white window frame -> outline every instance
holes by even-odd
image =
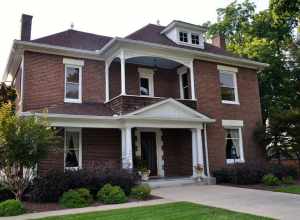
[[[199,46],[200,44],[200,34],[192,32],[191,33],[191,43],[192,45],[196,45]],[[198,44],[196,44],[192,42],[192,37],[193,35],[198,37]]]
[[[142,68],[138,68],[139,75],[139,95],[143,97],[154,97],[154,71],[152,69]],[[141,95],[141,93],[140,89],[141,85],[140,84],[141,80],[140,79],[143,78],[148,79],[149,87],[149,95]]]
[[[188,71],[187,67],[183,66],[181,67],[177,70],[177,73],[179,77],[179,81],[180,95],[180,99],[184,99],[184,91],[182,77],[183,74],[187,74],[188,72]],[[189,81],[189,78],[188,79]]]
[[[64,170],[77,170],[82,168],[82,129],[80,128],[65,128],[64,131]],[[78,155],[79,155],[78,163],[78,167],[66,167],[66,162],[65,164],[67,146],[66,139],[66,133],[68,132],[78,132],[79,134],[79,151]]]
[[[82,103],[82,68],[84,64],[84,61],[82,60],[71,59],[67,58],[63,58],[63,62],[65,66],[64,72],[65,70],[64,85],[64,102],[69,103]],[[66,95],[67,74],[67,69],[68,67],[73,68],[78,68],[79,70],[79,95],[78,99],[67,98]]]
[[[226,157],[226,162],[227,164],[240,163],[245,163],[244,150],[243,139],[243,135],[242,129],[244,124],[243,121],[239,120],[222,120],[222,125],[224,129],[237,129],[239,133],[239,140],[240,158],[235,160],[233,159],[227,159]],[[226,137],[224,137],[225,143],[226,145]]]
[[[220,78],[220,74],[229,74],[233,76],[234,93],[235,97],[235,101],[223,100],[221,95],[220,93],[221,98],[221,102],[224,104],[233,104],[238,105],[240,104],[239,99],[238,92],[237,79],[237,75],[238,69],[233,67],[224,66],[220,65],[218,65],[217,68],[219,71],[219,80]],[[220,83],[220,88],[222,87]]]
[[[184,44],[189,44],[190,40],[190,33],[187,31],[183,30],[179,30],[178,33],[178,41]],[[187,36],[187,42],[183,41],[180,40],[180,33],[185,33]]]

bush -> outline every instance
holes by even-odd
[[[113,186],[110,184],[106,184],[101,188],[97,194],[97,196],[98,200],[106,204],[116,204],[123,203],[127,201],[127,198],[123,190],[118,186]]]
[[[85,188],[80,188],[75,190],[80,194],[80,196],[86,200],[88,204],[92,203],[93,202],[93,198],[92,195],[91,195],[89,190]]]
[[[81,195],[78,191],[74,190],[70,190],[64,193],[63,194],[59,202],[62,207],[69,208],[79,208],[88,206],[88,203],[85,198],[81,196]]]
[[[13,200],[7,200],[3,202],[0,203],[0,216],[14,216],[19,215],[25,213],[25,210],[22,204],[19,200],[15,200],[11,199]]]
[[[71,189],[83,188],[87,188],[95,198],[98,190],[106,184],[109,183],[113,185],[117,185],[121,187],[127,195],[129,195],[132,187],[134,187],[138,182],[139,178],[135,173],[131,173],[125,170],[112,170],[106,169],[98,170],[100,169],[88,170],[83,169],[81,170],[73,171],[53,170],[44,176],[35,178],[30,188],[29,193],[29,200],[36,202],[57,202],[63,193]]]
[[[262,179],[263,184],[269,186],[276,186],[280,185],[281,182],[280,182],[279,178],[275,176],[272,174],[269,174],[265,175]]]
[[[293,166],[288,166],[277,164],[269,164],[266,169],[266,174],[268,173],[272,173],[272,174],[280,179],[290,176],[294,178],[295,179],[297,179],[298,175],[297,167]]]
[[[5,201],[11,199],[15,199],[15,196],[14,195],[7,187],[0,185],[0,202]]]
[[[282,183],[287,185],[294,184],[295,181],[293,177],[291,176],[286,176],[288,177],[283,177],[281,181]]]
[[[143,185],[139,185],[132,188],[131,192],[131,196],[136,199],[140,200],[144,200],[148,198],[149,198],[149,197],[151,193],[151,189],[149,185],[147,184],[141,184]]]

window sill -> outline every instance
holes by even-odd
[[[237,160],[231,159],[226,159],[226,164],[242,163],[245,163],[245,160],[241,159],[235,159]]]
[[[81,104],[83,102],[81,100],[75,99],[64,99],[64,102],[67,103],[77,103]]]
[[[235,102],[231,101],[222,100],[222,104],[227,104],[236,105],[240,105],[240,103],[239,102]]]
[[[78,167],[65,167],[64,170],[72,171],[76,171],[82,168]]]

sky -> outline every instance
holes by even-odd
[[[87,32],[114,37],[123,37],[149,23],[157,24],[158,19],[161,25],[166,25],[173,20],[180,20],[196,24],[201,24],[207,21],[215,22],[217,18],[216,8],[225,7],[234,0],[185,0],[183,1],[175,0],[110,0],[106,1],[102,0],[8,0],[1,2],[0,15],[0,24],[1,28],[0,41],[0,78],[4,71],[12,44],[13,40],[20,38],[20,20],[22,13],[33,15],[32,32],[31,38],[34,39],[69,29],[72,22],[74,25],[74,29]],[[269,0],[254,0],[257,6],[258,11],[268,8]]]

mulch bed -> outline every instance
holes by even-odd
[[[26,209],[28,213],[34,213],[48,211],[53,211],[66,209],[62,207],[57,203],[35,203],[26,201],[22,203]],[[162,199],[162,197],[152,195],[147,199],[142,201],[146,201],[158,199]],[[90,207],[106,205],[104,204],[99,202],[95,202],[91,204]],[[128,203],[132,202],[141,201],[135,199],[129,198]]]

